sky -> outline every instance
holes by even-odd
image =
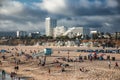
[[[45,30],[45,18],[47,17],[51,17],[57,19],[58,26],[65,26],[69,28],[70,27],[81,27],[96,28],[102,32],[120,32],[120,0],[0,0],[0,31],[14,31],[18,30],[29,31],[39,31],[44,32]]]

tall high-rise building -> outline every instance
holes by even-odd
[[[57,20],[55,19],[53,19],[49,17],[45,19],[45,24],[46,30],[45,28],[46,34],[46,36],[53,36],[53,28],[57,26]]]

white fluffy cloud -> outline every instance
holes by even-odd
[[[58,14],[65,14],[66,10],[67,10],[67,6],[66,5],[65,0],[43,0],[43,2],[41,3],[35,3],[33,4],[43,10],[47,10],[45,11],[55,14],[53,13]]]
[[[0,20],[0,26],[3,26],[1,27],[0,28],[1,29],[3,30],[1,31],[7,31],[9,27],[9,31],[20,30],[21,30],[25,31],[23,30],[27,31],[25,30],[29,31],[40,30],[44,30],[44,29],[40,27],[44,25],[42,25],[43,23],[42,24],[38,22],[34,23],[29,21],[26,22],[21,24],[22,23],[15,23],[14,21],[8,20],[3,20],[5,21]]]
[[[2,2],[5,3],[1,6],[3,7],[0,7],[0,14],[4,14],[7,15],[11,14],[15,15],[13,14],[18,14],[23,11],[24,7],[25,6],[21,3],[17,1],[10,1],[6,2]]]
[[[106,6],[109,7],[113,8],[119,6],[118,2],[116,1],[118,0],[106,0]]]
[[[71,15],[69,16],[76,15],[77,12],[82,13],[82,10],[84,13],[84,10],[90,9],[92,10],[90,11],[95,11],[91,9],[100,9],[110,8],[114,8],[120,5],[118,4],[117,0],[96,0],[92,1],[88,0],[43,0],[43,1],[39,3],[35,3],[33,4],[43,10],[48,11],[50,13],[55,14],[59,14],[68,16]]]
[[[32,9],[27,6],[26,5],[26,4],[16,0],[3,0],[1,1],[0,2],[0,31],[3,30],[1,31],[5,31],[9,29],[10,31],[21,30],[29,31],[36,30],[43,30],[44,23],[42,22],[40,22],[39,17],[38,15],[35,15],[39,12],[36,10]]]
[[[72,26],[78,25],[92,27],[98,27],[104,30],[108,28],[110,28],[111,31],[116,28],[118,30],[120,30],[119,26],[120,24],[120,13],[119,9],[120,7],[118,7],[119,5],[119,0],[42,0],[35,2],[34,1],[29,3],[25,1],[26,2],[24,2],[20,0],[0,0],[0,30],[6,30],[7,28],[10,30],[27,30],[25,31],[32,30],[37,30],[41,31],[44,30],[44,22],[45,18],[49,16],[54,17],[58,20],[58,25],[64,25],[69,27]]]

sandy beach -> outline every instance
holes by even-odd
[[[119,67],[115,68],[114,68],[116,61],[120,67],[120,55],[120,54],[116,54],[104,53],[103,59],[104,58],[105,60],[93,60],[91,61],[87,59],[87,60],[80,61],[76,61],[74,60],[78,59],[79,55],[83,56],[81,57],[88,56],[89,53],[87,52],[76,52],[77,49],[101,49],[103,48],[99,48],[77,47],[64,47],[46,46],[0,46],[0,50],[4,49],[5,50],[9,51],[9,53],[7,52],[1,53],[0,56],[0,60],[2,64],[0,66],[0,70],[4,70],[8,73],[15,72],[17,73],[17,76],[25,77],[29,77],[30,78],[26,80],[120,80],[120,69]],[[38,65],[39,61],[42,57],[36,58],[26,58],[26,54],[30,56],[32,56],[33,53],[37,53],[43,51],[44,48],[51,48],[53,49],[53,53],[51,56],[47,56],[46,59],[46,65],[44,66]],[[106,61],[108,55],[110,55],[110,57],[115,57],[115,61],[110,60],[111,62],[111,68],[109,69],[108,65],[108,61],[107,59]],[[16,66],[15,60],[20,60],[19,64],[16,64],[19,66],[19,70],[15,71],[14,67]],[[62,73],[60,64],[63,63],[61,64],[65,64],[69,65],[65,67],[65,71],[63,72]],[[69,52],[69,58],[75,61],[70,61],[70,62],[63,60],[63,58],[68,58],[68,50]],[[24,55],[19,55],[20,51],[24,52]],[[100,53],[96,56],[99,56],[103,53]],[[3,56],[5,56],[5,59],[3,59]],[[81,68],[84,71],[80,71]],[[50,73],[49,71],[50,69]]]

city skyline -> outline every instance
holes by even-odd
[[[14,31],[18,30],[33,31],[38,31],[45,32],[45,18],[48,17],[52,17],[56,19],[57,19],[58,25],[59,26],[75,27],[76,26],[80,27],[81,26],[91,28],[96,28],[104,32],[120,32],[120,11],[120,1],[118,0],[0,0],[0,31]]]

